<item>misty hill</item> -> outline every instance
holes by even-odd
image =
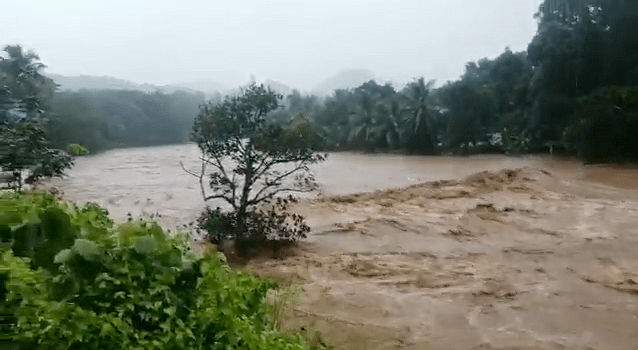
[[[71,76],[67,76],[56,74],[45,74],[60,86],[60,91],[69,90],[73,91],[86,90],[130,90],[148,92],[160,91],[166,93],[172,93],[176,91],[183,91],[193,93],[200,91],[207,92],[197,89],[190,88],[187,86],[182,86],[172,85],[158,86],[150,84],[139,84],[128,80],[107,76],[93,76],[89,75]]]
[[[200,81],[181,82],[174,85],[177,86],[187,88],[192,90],[204,92],[206,94],[210,94],[223,93],[228,89],[221,84],[215,81],[209,80],[198,80]]]
[[[350,70],[342,70],[318,85],[312,90],[312,93],[318,95],[329,95],[335,90],[353,88],[359,86],[363,83],[376,78],[372,71],[364,69],[352,69]]]
[[[286,96],[292,93],[293,89],[286,85],[282,83],[272,80],[265,80],[263,84],[264,86],[268,86],[272,89],[281,94],[284,96]]]

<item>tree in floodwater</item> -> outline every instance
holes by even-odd
[[[316,154],[298,129],[285,129],[280,126],[267,123],[266,115],[279,107],[280,96],[271,90],[254,84],[244,89],[242,95],[226,97],[222,102],[203,105],[194,123],[192,138],[202,152],[202,166],[200,174],[188,171],[199,178],[204,201],[221,200],[231,207],[229,211],[207,209],[200,218],[199,227],[207,232],[211,240],[218,242],[229,237],[234,238],[240,253],[245,254],[253,253],[257,245],[265,240],[278,240],[293,241],[304,236],[310,230],[301,216],[289,213],[285,210],[292,199],[291,192],[307,192],[315,189],[316,185],[308,166],[325,160],[325,155]],[[208,184],[212,192],[207,195],[204,183],[207,166],[214,169],[209,175]],[[284,193],[290,196],[285,199],[281,198]]]

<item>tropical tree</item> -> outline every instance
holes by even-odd
[[[63,150],[49,148],[44,130],[40,124],[35,122],[23,122],[11,127],[0,128],[0,169],[8,174],[3,178],[9,187],[21,189],[24,183],[33,184],[42,178],[63,176],[64,170],[72,166],[74,160]]]
[[[354,89],[352,96],[353,98],[348,120],[349,122],[349,129],[348,142],[372,151],[376,147],[383,147],[385,142],[387,115],[383,108],[386,99],[390,98],[395,93],[393,88],[389,85],[383,86],[378,85],[375,81],[369,81]]]
[[[410,83],[403,89],[402,93],[407,99],[407,106],[409,113],[400,121],[401,129],[401,137],[403,145],[409,150],[415,152],[430,154],[436,153],[437,143],[437,130],[435,120],[427,101],[435,82],[433,79],[426,83],[424,78],[422,77]]]
[[[45,66],[39,60],[39,56],[32,51],[24,52],[21,46],[15,45],[4,46],[5,55],[0,55],[0,123],[6,124],[26,119],[35,120],[44,113],[46,103],[54,93],[55,85],[53,81],[40,73]]]
[[[45,66],[39,62],[39,57],[33,52],[24,52],[20,46],[6,46],[4,49],[6,56],[0,56],[0,80],[2,88],[0,92],[0,170],[6,174],[2,177],[9,187],[22,188],[24,183],[33,183],[44,177],[62,176],[63,172],[72,165],[72,158],[63,151],[49,148],[43,124],[46,104],[54,92],[54,84],[52,80],[43,76],[39,71]]]
[[[343,89],[339,89],[334,91],[332,95],[326,99],[322,107],[312,116],[312,120],[328,148],[335,149],[341,149],[348,144],[348,138],[350,134],[350,122],[349,117],[351,113],[354,98],[351,91]]]

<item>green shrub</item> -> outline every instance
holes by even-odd
[[[230,271],[222,254],[201,256],[191,252],[186,236],[168,237],[156,223],[136,222],[114,225],[105,211],[96,205],[89,205],[81,208],[61,201],[48,194],[15,192],[0,194],[0,230],[2,237],[0,268],[0,295],[3,299],[1,311],[3,340],[12,342],[22,349],[295,349],[305,349],[302,338],[282,335],[274,329],[265,299],[267,291],[274,287],[274,283],[260,280],[244,273]]]
[[[69,144],[67,147],[67,153],[73,156],[80,156],[85,155],[89,153],[88,149],[87,149],[81,145],[76,143],[72,143],[74,144]]]

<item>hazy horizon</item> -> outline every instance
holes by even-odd
[[[380,82],[392,81],[397,86],[420,76],[443,83],[460,77],[467,61],[497,57],[508,45],[514,51],[525,50],[537,28],[533,17],[541,0],[429,1],[407,0],[394,3],[357,0],[342,2],[331,0],[305,2],[278,0],[266,3],[254,0],[228,1],[166,1],[160,2],[115,0],[111,1],[31,1],[15,2],[5,5],[5,17],[0,24],[1,44],[20,44],[26,49],[35,51],[48,67],[46,72],[71,76],[84,75],[107,76],[156,85],[180,84],[213,80],[229,89],[245,83],[253,76],[258,81],[273,80],[307,92],[340,71],[353,69],[370,70]]]

